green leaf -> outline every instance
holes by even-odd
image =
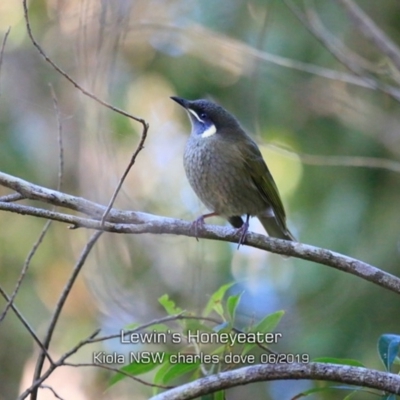
[[[236,312],[236,310],[240,300],[243,293],[244,292],[228,297],[227,302],[227,309],[231,324],[233,325],[234,323]]]
[[[400,358],[397,356],[394,361],[393,364],[400,365]]]
[[[164,308],[169,315],[172,315],[181,313],[183,310],[175,305],[175,302],[169,298],[168,294],[165,294],[158,299],[159,302]]]
[[[254,327],[249,331],[251,332],[271,333],[275,328],[276,328],[279,323],[285,312],[281,310],[268,315],[263,319]]]
[[[173,380],[178,378],[183,375],[196,369],[200,366],[200,362],[197,361],[193,363],[181,363],[173,364],[166,372],[163,378],[163,381],[165,384]]]
[[[228,322],[224,322],[218,325],[213,328],[213,331],[218,333],[221,332],[230,332],[232,328],[230,323]]]
[[[284,310],[281,310],[268,315],[264,318],[255,326],[250,329],[249,332],[254,333],[260,332],[261,333],[271,333],[276,327],[279,323],[284,314]],[[248,353],[252,349],[259,345],[251,343],[249,343],[244,346],[242,354],[244,355]]]
[[[171,363],[169,361],[169,356],[164,363],[162,365],[157,372],[154,377],[153,383],[156,385],[163,385],[164,383],[164,377],[167,372],[171,367]],[[155,387],[153,393],[154,395],[158,393],[161,389],[157,387]]]
[[[400,336],[392,334],[385,334],[381,335],[378,341],[378,352],[383,363],[387,371],[391,372],[391,368],[399,352],[400,342]]]
[[[218,290],[212,294],[207,304],[203,313],[203,316],[207,317],[212,311],[216,311],[219,315],[223,317],[223,309],[221,304],[222,300],[226,293],[235,283],[236,282],[234,282],[223,285]]]
[[[343,400],[350,400],[355,394],[359,392],[360,391],[355,390],[354,391],[348,394]]]
[[[321,358],[316,358],[312,360],[313,362],[330,363],[335,364],[352,366],[365,368],[365,366],[360,362],[358,360],[341,358],[327,357],[319,357]]]
[[[257,346],[257,344],[247,343],[249,344],[245,344],[242,352],[242,355],[245,355],[251,350],[255,347]]]
[[[146,331],[157,332],[169,332],[167,331],[171,329],[167,326],[167,325],[159,323],[160,324],[156,324],[149,326],[147,329],[146,327]]]
[[[221,303],[215,303],[213,309],[221,318],[225,320],[224,311],[223,307]]]
[[[304,397],[308,397],[310,395],[317,393],[328,392],[334,390],[350,390],[353,392],[346,396],[344,400],[349,398],[359,391],[357,387],[344,385],[335,385],[333,386],[329,386],[314,388],[308,390],[301,393],[300,393],[291,399],[292,400],[297,400]]]
[[[225,400],[225,391],[219,391],[214,394],[214,400]]]
[[[196,319],[186,319],[181,321],[185,322],[184,323],[184,333],[187,333],[187,331],[196,332],[213,332],[213,329],[208,326],[204,324],[200,321]]]
[[[396,395],[392,394],[387,394],[389,395],[384,395],[381,400],[396,400]]]
[[[142,374],[151,371],[157,367],[161,365],[162,361],[154,361],[150,360],[147,362],[133,362],[127,365],[120,368],[120,370],[134,376]],[[109,386],[113,385],[121,380],[126,378],[126,375],[118,373],[111,377],[109,382]],[[163,360],[168,359],[167,353],[163,353]]]
[[[226,349],[226,345],[224,345],[226,344],[222,345],[217,348],[213,351],[212,352],[211,354],[217,354],[219,355],[224,353]]]
[[[328,385],[327,387],[313,388],[308,390],[301,393],[300,393],[291,399],[292,400],[297,400],[301,398],[306,397],[315,393],[324,392],[330,391],[331,389]]]

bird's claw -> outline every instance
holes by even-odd
[[[249,215],[247,215],[246,220],[241,227],[237,229],[237,232],[240,233],[240,237],[238,243],[237,249],[239,249],[242,244],[244,244],[248,232],[249,224]]]
[[[205,223],[205,217],[202,215],[192,222],[192,224],[191,229],[194,230],[195,237],[197,241],[199,241],[198,234],[198,232],[199,228],[203,228]]]
[[[205,218],[214,217],[212,216],[217,216],[218,214],[214,212],[211,213],[202,215],[199,217],[194,221],[192,223],[191,229],[193,229],[195,234],[196,240],[199,241],[198,236],[198,230],[199,228],[203,228],[205,223]]]

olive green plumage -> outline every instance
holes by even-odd
[[[270,236],[288,240],[295,240],[286,225],[286,214],[277,187],[256,143],[247,135],[234,116],[218,105],[206,100],[189,101],[175,97],[171,98],[187,110],[192,124],[192,131],[185,148],[184,157],[184,165],[186,174],[193,189],[205,206],[215,214],[225,217],[235,227],[240,229],[243,225],[242,215],[256,216],[260,221]],[[201,219],[203,223],[204,215]]]

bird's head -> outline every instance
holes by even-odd
[[[192,134],[205,138],[212,136],[217,133],[224,133],[231,129],[235,130],[240,129],[239,123],[233,115],[232,115],[222,107],[210,101],[202,99],[190,101],[182,98],[174,96],[170,98],[183,107],[188,113],[192,127]]]

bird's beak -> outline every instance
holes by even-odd
[[[169,97],[180,105],[187,110],[189,106],[189,102],[186,100],[182,98],[174,96]]]

